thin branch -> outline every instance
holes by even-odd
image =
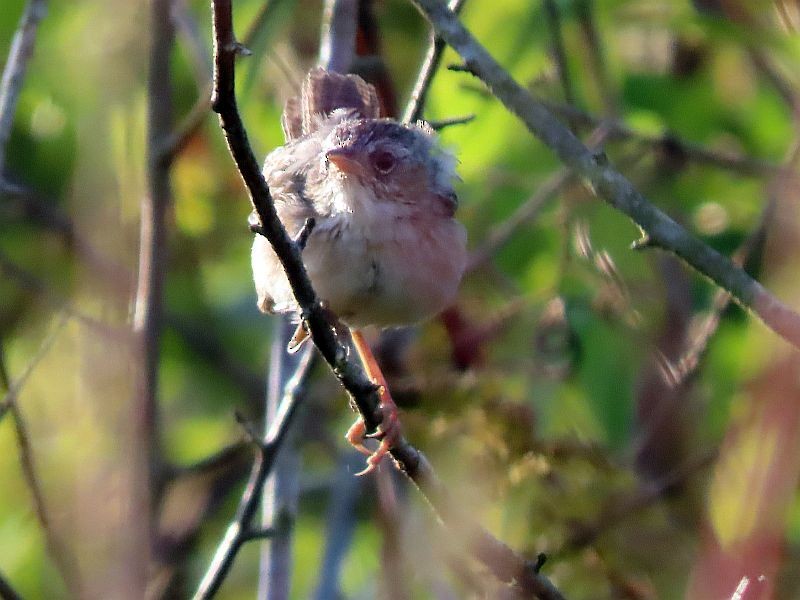
[[[202,475],[223,469],[227,469],[239,462],[243,452],[250,449],[250,444],[244,441],[240,441],[225,446],[213,454],[188,465],[182,465],[170,467],[167,475],[169,479],[174,479]]]
[[[313,596],[314,600],[326,600],[343,596],[339,584],[345,558],[351,548],[356,526],[356,506],[367,479],[352,476],[363,466],[363,457],[354,451],[344,454],[339,461],[330,493],[325,519],[326,525],[321,563],[318,573],[319,580]]]
[[[565,102],[569,105],[576,105],[576,99],[569,72],[568,63],[561,24],[559,9],[555,0],[545,0],[543,5],[547,19],[552,38],[552,42],[553,54],[557,67]]]
[[[754,65],[768,80],[792,113],[792,118],[796,124],[800,123],[800,97],[794,87],[781,73],[768,54],[764,52],[761,48],[754,45],[748,44],[747,51]]]
[[[100,252],[81,235],[68,215],[59,207],[55,199],[44,197],[27,187],[6,181],[0,180],[0,196],[6,196],[8,201],[0,203],[0,221],[9,222],[13,219],[24,219],[56,234],[67,249],[73,251],[85,264],[88,271],[96,275],[96,280],[118,297],[127,299],[129,291],[129,279],[126,267],[111,260],[107,254]]]
[[[552,175],[539,186],[534,194],[520,205],[510,217],[490,229],[481,245],[471,253],[467,268],[468,272],[477,269],[490,259],[513,237],[521,227],[535,219],[545,204],[563,191],[573,180],[572,173],[567,168],[563,168]]]
[[[724,290],[720,289],[713,296],[711,310],[699,326],[690,330],[690,338],[685,343],[685,350],[675,363],[672,371],[670,385],[680,385],[692,376],[698,367],[701,359],[720,324],[723,315],[730,305],[732,296]],[[753,253],[759,251],[764,242],[767,228],[774,212],[774,201],[771,200],[764,209],[757,228],[752,232],[736,252],[733,259],[737,265],[745,265]]]
[[[132,579],[144,594],[150,557],[156,532],[156,508],[163,482],[162,456],[158,424],[158,369],[164,305],[163,291],[166,268],[167,232],[166,214],[172,199],[169,162],[161,159],[160,150],[172,127],[172,101],[170,56],[174,40],[174,24],[171,14],[172,0],[152,0],[150,14],[150,41],[147,95],[148,99],[147,132],[147,171],[148,189],[141,202],[138,271],[133,318],[133,353],[135,364],[135,384],[131,406],[131,448],[135,457],[131,466],[133,491],[128,517],[137,527],[129,529]]]
[[[0,597],[3,600],[22,600],[22,598],[16,591],[7,579],[0,573]]]
[[[597,83],[607,116],[613,116],[616,112],[617,103],[609,81],[608,71],[600,38],[596,26],[594,17],[593,0],[577,0],[576,5],[576,10],[581,29],[589,47],[589,59],[592,72]]]
[[[588,183],[595,193],[615,208],[629,216],[643,231],[646,245],[659,247],[675,253],[695,269],[732,294],[738,302],[752,310],[766,325],[793,345],[800,348],[800,315],[776,298],[729,259],[706,245],[653,205],[621,174],[611,167],[605,155],[592,152],[540,102],[510,76],[461,24],[453,13],[438,0],[413,0],[432,23],[439,34],[461,55],[469,69],[487,85],[501,102],[524,122],[528,129],[546,145],[568,166]]]
[[[712,465],[718,456],[718,452],[714,450],[705,452],[679,465],[658,479],[640,487],[628,496],[623,498],[613,498],[602,508],[598,517],[593,522],[575,523],[572,528],[573,532],[557,555],[569,552],[571,553],[592,544],[605,532],[639,512],[663,500],[668,492],[698,473]]]
[[[319,64],[331,71],[342,73],[347,73],[350,69],[355,57],[355,44],[357,27],[358,5],[358,0],[325,0],[322,24],[322,33],[319,54]]]
[[[47,8],[47,0],[29,0],[12,41],[11,47],[0,82],[0,182],[5,171],[5,162],[7,145],[11,134],[11,130],[19,96],[23,83],[28,63],[33,55],[34,45],[39,22],[44,18]]]
[[[290,435],[285,438],[272,470],[263,488],[261,527],[280,530],[271,543],[262,545],[258,597],[267,600],[288,600],[290,594],[293,532],[291,527],[280,527],[281,523],[293,523],[296,517],[299,491],[300,462],[296,445],[296,436]],[[264,429],[268,430],[280,413],[283,394],[299,364],[300,355],[287,353],[286,349],[296,327],[287,316],[283,316],[273,335],[268,372]]]
[[[195,79],[199,89],[210,88],[212,72],[211,63],[211,57],[207,45],[207,40],[202,29],[192,13],[187,0],[173,0],[171,15],[175,27],[185,41],[188,46],[187,50],[193,69]]]
[[[242,544],[251,539],[253,521],[256,514],[264,482],[272,469],[278,452],[284,440],[305,390],[305,386],[313,366],[313,358],[312,347],[308,346],[294,374],[287,384],[279,411],[262,441],[258,446],[259,450],[234,520],[229,526],[194,596],[195,600],[211,598],[215,595],[227,575]]]
[[[166,163],[172,162],[184,149],[203,124],[211,111],[211,97],[213,90],[213,85],[210,80],[201,90],[194,104],[169,136],[165,137],[160,144],[157,153],[158,159]],[[265,1],[253,19],[242,41],[242,47],[249,47],[254,43],[271,16],[279,5],[280,1]]]
[[[562,168],[551,176],[537,188],[536,192],[531,197],[521,204],[509,218],[493,227],[485,237],[484,242],[471,254],[467,268],[468,272],[478,268],[495,255],[522,227],[535,219],[546,202],[562,192],[568,185],[574,182],[573,173],[567,168]],[[608,136],[608,130],[601,125],[592,132],[587,140],[587,144],[593,149],[600,148]]]
[[[439,68],[446,43],[432,31],[430,45],[411,93],[410,98],[403,114],[402,121],[406,123],[411,123],[422,119],[426,97],[434,76]],[[463,6],[465,0],[451,0],[449,7],[454,13],[458,14]]]
[[[681,384],[695,372],[708,345],[718,328],[724,313],[730,305],[731,297],[725,290],[718,290],[713,297],[711,310],[685,345],[685,351],[675,363],[673,385]],[[776,198],[777,191],[773,191],[761,213],[758,224],[736,251],[733,258],[737,265],[747,266],[754,256],[760,254],[766,240],[767,230],[773,221],[777,199]],[[783,166],[783,172],[790,174],[789,177],[794,177],[800,160],[800,135],[796,135]]]
[[[212,86],[208,84],[201,92],[196,102],[174,130],[160,142],[156,154],[160,163],[171,163],[184,149],[203,124],[209,115]]]
[[[360,365],[348,359],[347,350],[339,343],[332,326],[312,287],[297,246],[288,236],[277,214],[268,187],[250,147],[236,104],[234,80],[234,64],[238,46],[233,31],[231,0],[213,0],[215,74],[212,107],[218,113],[230,152],[245,183],[265,236],[281,262],[305,323],[316,346],[350,396],[370,432],[374,432],[381,421],[379,389],[366,376]],[[546,578],[535,572],[534,566],[481,528],[474,525],[459,510],[423,455],[401,437],[390,451],[398,467],[417,485],[449,529],[463,534],[471,551],[503,582],[516,584],[522,590],[546,599],[563,597]],[[236,538],[235,530],[230,536]]]
[[[570,105],[550,102],[541,102],[547,109],[572,123],[577,123],[590,128],[603,127],[607,129],[609,140],[629,140],[641,143],[659,151],[700,164],[730,171],[737,174],[759,177],[773,175],[781,168],[772,162],[730,152],[714,150],[699,144],[684,140],[672,134],[651,135],[640,133],[629,127],[619,120],[599,118]]]
[[[11,384],[0,406],[0,417],[8,410],[13,420],[23,477],[31,494],[35,513],[44,535],[47,552],[70,592],[74,596],[80,596],[81,586],[77,562],[53,525],[47,506],[42,485],[38,477],[35,458],[26,422],[18,404],[19,393],[39,363],[49,351],[68,319],[66,315],[62,315],[43,342],[23,373]]]
[[[47,286],[44,282],[15,263],[0,250],[0,270],[8,279],[13,280],[24,290],[35,295],[37,299],[41,299],[59,311],[63,311],[67,315],[101,335],[117,342],[125,338],[121,330],[100,321],[75,308],[67,299]]]
[[[164,325],[178,336],[190,351],[196,355],[198,360],[202,360],[211,368],[229,380],[248,403],[259,411],[263,410],[263,381],[248,365],[241,361],[228,350],[213,326],[208,326],[207,318],[200,318],[195,321],[167,311],[164,316]]]
[[[148,191],[141,203],[139,269],[133,321],[133,328],[139,339],[142,376],[139,386],[141,425],[146,429],[142,432],[148,440],[155,436],[155,410],[160,336],[163,317],[163,292],[166,244],[166,211],[172,200],[169,165],[161,160],[159,150],[172,125],[172,94],[170,84],[170,54],[174,38],[174,32],[170,11],[171,0],[157,0],[153,2],[152,21],[153,28],[148,83]]]
[[[0,402],[0,419],[9,408],[11,404],[15,402],[22,388],[30,377],[35,369],[41,361],[47,354],[57,338],[61,330],[67,321],[67,314],[63,314],[57,321],[53,329],[44,339],[36,353],[30,361],[21,375],[15,381],[6,381],[8,374],[6,370],[5,361],[0,362],[0,372],[3,376],[3,384],[7,386],[6,394]],[[0,359],[4,358],[1,352],[0,354]]]
[[[247,531],[242,537],[242,542],[245,543],[251,541],[273,539],[281,533],[280,528],[273,528],[264,528]]]

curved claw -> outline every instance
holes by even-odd
[[[379,464],[381,459],[378,459],[378,462],[373,462],[373,454],[367,460],[367,466],[361,471],[355,474],[354,476],[359,477],[366,475],[376,470]]]
[[[373,452],[364,446],[362,442],[366,436],[365,433],[366,427],[362,419],[358,419],[349,429],[346,434],[345,437],[350,444],[358,451],[368,456],[372,456]]]
[[[389,392],[386,382],[362,333],[357,330],[352,330],[351,335],[353,343],[365,368],[368,377],[377,385],[380,398],[381,423],[373,433],[367,434],[364,422],[360,419],[349,429],[347,436],[348,441],[360,451],[364,452],[363,439],[369,439],[380,440],[378,448],[370,454],[367,460],[367,467],[357,475],[365,475],[376,469],[383,458],[400,439],[402,435],[397,414],[397,408]]]
[[[380,407],[383,413],[382,421],[376,432],[366,435],[366,426],[361,419],[357,420],[348,431],[346,438],[357,450],[368,455],[367,462],[367,467],[355,475],[362,476],[374,471],[401,436],[401,432],[397,414],[396,406],[392,403],[382,403]],[[363,440],[368,438],[381,441],[378,447],[373,453],[364,447]]]

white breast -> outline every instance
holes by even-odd
[[[454,301],[466,263],[466,235],[463,227],[451,218],[395,218],[365,231],[363,219],[354,219],[352,214],[342,213],[319,223],[302,255],[316,292],[345,323],[355,327],[370,325],[387,326],[413,323],[433,316]],[[272,299],[274,312],[296,311],[296,306],[283,271],[264,237],[256,236],[252,254],[254,277],[260,300]]]

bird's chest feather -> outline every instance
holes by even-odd
[[[365,230],[359,221],[348,218],[331,219],[313,234],[303,255],[312,280],[319,294],[345,321],[358,326],[369,324],[386,325],[415,322],[441,310],[454,296],[465,262],[464,231],[459,224],[449,219],[416,219],[395,217]]]

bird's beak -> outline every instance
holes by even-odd
[[[326,158],[332,163],[341,171],[347,174],[357,174],[363,172],[363,167],[361,163],[358,159],[358,153],[351,148],[339,147],[326,151]]]

